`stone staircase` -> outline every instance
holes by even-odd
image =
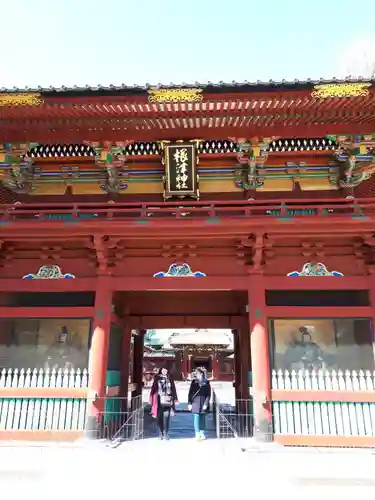
[[[185,439],[194,438],[193,415],[189,412],[179,411],[171,418],[170,425],[170,429],[169,433],[170,439]],[[145,414],[144,429],[144,437],[149,438],[158,437],[158,431],[155,420],[148,414]],[[211,439],[216,437],[212,413],[207,415],[206,426],[207,426],[206,433],[207,438]]]
[[[170,430],[170,439],[185,439],[194,438],[193,417],[188,410],[188,393],[191,382],[176,382],[176,388],[179,400],[175,417],[171,417]],[[149,414],[150,409],[147,404],[149,396],[150,388],[145,388],[143,392],[143,400],[146,405],[144,423],[144,438],[158,437],[158,432],[155,421]],[[230,405],[234,404],[234,391],[231,383],[227,382],[211,382],[212,388],[216,393],[222,403],[225,403]],[[209,413],[206,422],[207,427],[206,432],[207,439],[216,437],[216,433],[214,425],[212,413]]]

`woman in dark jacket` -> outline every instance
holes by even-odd
[[[188,398],[188,407],[194,416],[194,425],[195,435],[197,440],[205,440],[205,433],[206,415],[209,410],[209,405],[211,397],[211,387],[206,375],[206,371],[202,368],[198,368],[196,371],[196,375],[191,383]]]
[[[167,368],[161,368],[155,377],[150,392],[149,402],[152,407],[151,413],[154,418],[156,418],[157,425],[159,429],[161,439],[169,439],[168,435],[171,412],[175,410],[175,407],[178,403],[178,401],[175,383],[169,375]]]

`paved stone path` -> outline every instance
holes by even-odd
[[[275,445],[257,446],[249,441],[246,453],[242,452],[240,443],[235,440],[208,440],[204,442],[196,442],[191,439],[172,439],[166,443],[155,438],[125,444],[113,449],[101,443],[78,443],[74,446],[61,445],[29,446],[0,447],[0,480],[2,496],[29,500],[47,495],[55,500],[91,495],[97,497],[103,495],[122,495],[128,497],[150,495],[156,500],[165,498],[164,488],[158,488],[151,479],[155,465],[167,465],[169,473],[169,487],[181,497],[182,491],[188,498],[190,485],[191,470],[195,463],[204,464],[208,480],[207,495],[219,500],[247,491],[249,496],[258,494],[263,491],[265,495],[279,497],[281,490],[285,497],[301,493],[304,499],[329,498],[333,495],[367,494],[375,494],[375,455],[368,451],[329,452],[321,450],[284,449]]]

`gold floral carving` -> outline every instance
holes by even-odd
[[[371,83],[345,83],[341,84],[326,84],[313,86],[315,90],[310,94],[314,97],[322,99],[331,98],[342,98],[355,97],[366,96],[370,93],[368,89],[371,85]]]
[[[189,88],[191,89],[153,89],[149,90],[149,102],[162,103],[185,102],[197,102],[203,100],[202,89]]]
[[[11,107],[20,106],[38,106],[42,104],[43,100],[40,93],[0,93],[0,107],[11,106]]]

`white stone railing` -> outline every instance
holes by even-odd
[[[87,370],[38,369],[3,369],[0,373],[0,432],[17,431],[83,431],[86,415],[87,400],[82,394],[82,390],[88,387],[88,374]],[[80,394],[77,398],[74,394],[75,389],[81,389]],[[62,395],[52,395],[55,388]],[[63,395],[65,388],[68,396]],[[49,394],[45,395],[45,390],[49,390]]]
[[[297,371],[279,370],[277,371],[273,370],[272,375],[272,388],[283,390],[322,390],[327,391],[352,390],[371,391],[375,390],[375,372],[359,370],[360,371],[334,371],[311,371],[301,370]]]
[[[22,398],[0,399],[0,431],[83,431],[86,415],[86,409],[87,403],[86,399],[65,399],[58,398],[54,399]],[[18,439],[15,435],[14,439]]]
[[[375,436],[375,405],[374,401],[375,381],[375,372],[361,370],[357,371],[319,371],[315,372],[278,370],[272,372],[272,387],[276,394],[283,394],[276,391],[292,391],[302,391],[306,391],[306,400],[301,397],[283,401],[282,397],[273,401],[273,410],[275,434],[286,435],[345,436]],[[322,401],[318,400],[319,396],[312,401],[308,391],[322,391]],[[355,401],[348,401],[348,391],[358,393],[360,397]],[[329,392],[335,392],[335,398],[329,399]],[[341,391],[343,395],[342,401],[336,394]]]
[[[82,370],[78,369],[69,371],[61,369],[56,370],[42,369],[25,369],[3,369],[0,373],[0,388],[84,388],[88,386],[88,372],[86,369]]]

